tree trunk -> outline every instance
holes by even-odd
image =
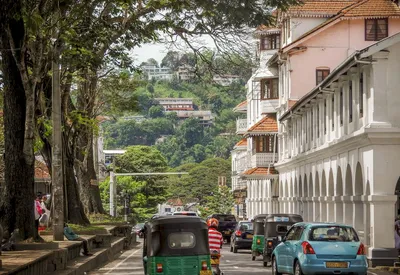
[[[4,116],[5,152],[4,156],[5,162],[5,184],[1,198],[0,218],[5,230],[10,233],[18,228],[21,239],[26,239],[30,237],[36,237],[37,233],[34,229],[34,167],[33,163],[27,164],[24,157],[24,145],[26,114],[26,96],[20,73],[15,60],[12,54],[8,49],[10,48],[10,39],[13,39],[14,45],[20,46],[24,38],[24,27],[22,19],[11,19],[9,24],[2,26],[8,26],[12,37],[8,37],[4,29],[0,29],[1,43],[2,68],[4,81]]]
[[[76,181],[74,170],[74,161],[70,159],[72,157],[68,157],[64,159],[64,163],[66,179],[66,190],[68,195],[67,200],[68,216],[67,221],[74,224],[86,225],[90,224],[90,223],[84,211],[84,208],[82,202],[82,196],[80,195],[80,191],[78,185]]]
[[[93,141],[94,137],[93,133],[91,136],[92,137],[91,142],[92,146],[90,146],[88,154],[88,171],[87,171],[90,178],[92,182],[94,183],[90,185],[90,201],[92,209],[91,213],[95,213],[106,214],[106,213],[103,207],[100,195],[100,191],[98,185],[98,179],[95,167],[99,163],[95,163],[94,158],[94,153],[93,142],[97,141]]]
[[[85,212],[89,214],[94,213],[100,213],[105,214],[100,195],[99,187],[90,183],[92,182],[97,183],[97,179],[93,153],[93,127],[91,126],[82,125],[79,130],[80,134],[77,140],[77,144],[75,152],[75,168],[77,172],[77,176],[82,196],[82,202],[85,208]],[[97,77],[96,73],[86,72],[84,74],[84,80],[80,88],[80,93],[78,96],[77,105],[77,109],[81,110],[86,119],[94,119],[94,108],[96,101]]]

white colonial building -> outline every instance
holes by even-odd
[[[306,221],[325,221],[352,224],[357,230],[365,243],[369,248],[369,258],[373,264],[385,262],[389,263],[397,259],[397,251],[394,247],[394,220],[398,213],[398,186],[400,175],[398,167],[400,163],[400,77],[400,34],[396,34],[350,56],[315,88],[300,100],[280,117],[284,134],[284,145],[277,168],[280,173],[280,199],[283,213],[301,213]]]
[[[256,215],[262,213],[271,213],[278,210],[278,177],[277,172],[274,168],[274,163],[278,161],[277,142],[278,127],[276,117],[276,108],[279,102],[278,89],[278,72],[277,67],[271,67],[267,65],[268,61],[276,52],[279,47],[279,29],[262,26],[255,33],[256,38],[260,41],[257,54],[260,63],[259,67],[247,83],[247,100],[236,107],[234,111],[246,114],[246,118],[237,119],[237,134],[241,135],[245,138],[236,145],[232,153],[232,172],[233,192],[241,195],[246,194],[245,206],[238,205],[239,214],[241,208],[247,209],[243,214],[243,218],[251,219]],[[243,203],[241,198],[235,198],[239,201]]]
[[[371,265],[389,264],[398,259],[394,244],[394,219],[400,212],[400,173],[397,167],[400,163],[400,100],[399,91],[400,51],[400,9],[397,2],[388,0],[342,1],[305,1],[303,5],[293,7],[284,13],[278,13],[280,30],[262,27],[256,31],[265,35],[260,37],[260,67],[248,82],[246,131],[242,120],[238,120],[237,132],[247,138],[246,171],[238,175],[247,182],[247,218],[263,213],[290,213],[301,214],[305,221],[322,221],[343,223],[353,225],[368,248],[368,259]],[[263,151],[265,147],[273,148],[279,143],[278,150]],[[241,152],[237,146],[233,152],[239,157]],[[281,49],[275,55],[271,45]]]

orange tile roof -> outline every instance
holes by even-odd
[[[369,18],[392,17],[400,17],[400,8],[397,4],[390,0],[362,0],[355,4],[350,7],[343,10],[343,15],[344,19],[357,18]]]
[[[345,8],[351,6],[358,1],[352,0],[326,1],[322,0],[305,0],[299,5],[292,6],[288,9],[288,13],[293,16],[304,17],[330,17],[335,15]]]
[[[245,107],[247,106],[247,100],[244,101],[238,104],[235,108],[235,109]]]
[[[332,24],[336,24],[342,20],[369,18],[399,17],[400,17],[400,7],[398,6],[390,0],[360,0],[341,10],[332,17],[319,25],[300,36],[296,40],[282,48],[284,52],[298,45],[306,39],[316,32],[325,28]],[[306,1],[311,3],[312,1]]]
[[[244,138],[242,139],[237,143],[236,143],[235,147],[240,146],[247,146],[247,140],[248,139]]]
[[[278,173],[278,171],[273,167],[267,168],[269,167],[255,167],[257,168],[252,168],[243,172],[243,175],[277,175]]]
[[[276,120],[277,119],[271,116],[266,116],[250,128],[247,132],[249,134],[259,132],[269,132],[273,133],[278,132],[278,125]]]
[[[51,180],[50,174],[46,164],[40,161],[35,160],[35,179],[40,180]]]

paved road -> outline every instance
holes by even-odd
[[[222,252],[221,269],[225,275],[252,275],[271,274],[271,267],[264,267],[260,256],[255,261],[252,261],[250,251],[240,251],[236,254],[229,252],[229,246],[225,244]],[[114,261],[95,271],[88,273],[91,275],[111,274],[122,275],[143,275],[144,273],[142,266],[142,261],[141,257],[142,253],[141,248],[141,244],[133,249],[125,251],[119,258]],[[371,270],[368,275],[393,275],[393,273]]]

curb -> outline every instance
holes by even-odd
[[[400,267],[386,266],[378,266],[374,268],[375,270],[386,271],[398,274],[400,274]]]
[[[105,248],[94,251],[94,255],[90,257],[84,257],[70,261],[67,265],[67,268],[64,270],[58,270],[47,274],[62,275],[82,275],[97,268],[105,263],[113,260],[119,257],[120,253],[123,249],[125,239],[122,237],[117,240],[113,242],[109,248]]]

